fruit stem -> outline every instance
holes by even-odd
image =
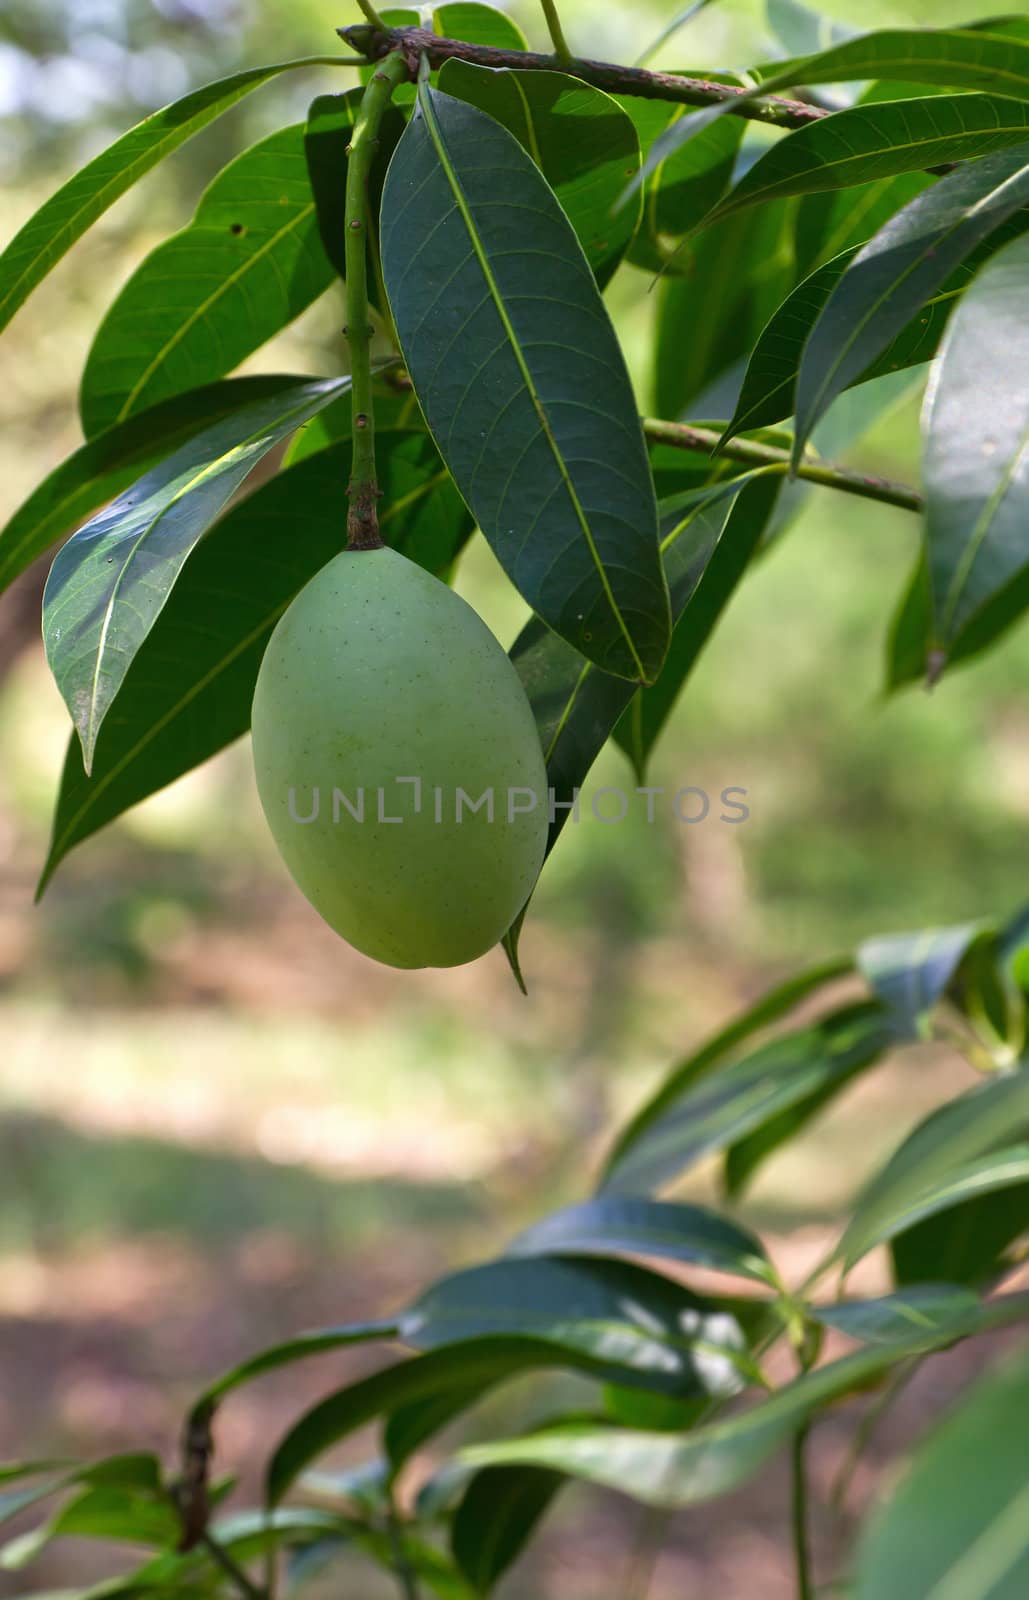
[[[398,51],[382,58],[362,96],[349,151],[345,197],[345,254],[347,337],[350,350],[352,383],[352,469],[348,488],[347,547],[353,551],[382,548],[376,503],[380,493],[376,477],[374,414],[371,362],[372,328],[369,315],[367,277],[368,236],[371,223],[368,205],[368,177],[378,141],[379,130],[396,85],[409,75],[409,67]]]

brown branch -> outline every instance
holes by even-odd
[[[744,96],[748,91],[737,86],[580,58],[564,59],[558,55],[506,50],[436,36],[431,30],[419,28],[375,28],[364,23],[336,30],[344,41],[370,64],[394,50],[402,50],[412,77],[416,77],[418,58],[424,55],[434,70],[451,58],[489,67],[563,72],[610,93],[621,94],[696,107],[712,105]],[[731,111],[747,119],[787,128],[798,128],[832,114],[820,107],[774,96],[744,100]]]

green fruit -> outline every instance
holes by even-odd
[[[331,927],[365,954],[395,967],[452,966],[476,959],[501,939],[532,891],[543,860],[547,828],[547,777],[532,712],[512,663],[474,610],[438,580],[392,549],[341,553],[311,580],[281,617],[263,657],[253,701],[253,751],[259,794],[272,834],[298,886]]]

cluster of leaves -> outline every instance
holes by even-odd
[[[357,1550],[398,1575],[403,1593],[469,1600],[491,1593],[566,1482],[582,1478],[667,1509],[695,1505],[744,1484],[829,1407],[876,1390],[885,1399],[923,1360],[963,1339],[1029,1318],[1029,1294],[1006,1286],[1029,1223],[1029,1068],[1023,1058],[1029,985],[1029,912],[1005,927],[967,926],[867,942],[853,958],[824,964],[783,984],[675,1068],[616,1140],[592,1196],[529,1227],[497,1258],[440,1279],[391,1320],[315,1331],[249,1359],[199,1396],[186,1420],[184,1470],[169,1477],[151,1455],[119,1456],[84,1469],[46,1462],[7,1467],[2,1518],[60,1494],[64,1500],[49,1520],[3,1547],[0,1565],[19,1569],[59,1536],[92,1537],[147,1549],[147,1559],[127,1576],[83,1591],[79,1600],[271,1594],[252,1573],[268,1561],[294,1593]],[[1029,1571],[1018,1511],[1024,1500],[1024,1421],[1029,1395],[1029,1351],[1024,1348],[976,1385],[920,1448],[900,1491],[862,1533],[845,1578],[854,1600],[905,1600],[930,1593],[960,1564],[966,1597],[1020,1594]],[[841,1235],[802,1286],[788,1286],[753,1230],[710,1209],[658,1197],[702,1158],[721,1155],[727,1192],[738,1199],[760,1165],[865,1071],[930,1036],[954,1040],[976,1070],[972,1085],[920,1122],[863,1190]],[[402,1358],[325,1396],[276,1442],[265,1469],[263,1505],[241,1513],[219,1510],[232,1481],[208,1481],[214,1415],[235,1389],[277,1368],[372,1340],[405,1346]],[[437,1438],[499,1388],[528,1374],[577,1373],[595,1397],[571,1414],[552,1403],[518,1436],[448,1450]],[[894,1290],[873,1300],[847,1295],[848,1273],[880,1245],[890,1248]],[[378,1453],[356,1469],[326,1473],[319,1458],[370,1423],[377,1427]],[[797,1377],[773,1388],[764,1359],[777,1340],[793,1348]],[[421,1472],[413,1497],[405,1473],[417,1455]],[[972,1493],[961,1461],[979,1460]]]
[[[384,538],[444,578],[478,526],[534,615],[511,651],[533,707],[557,798],[570,798],[611,736],[640,772],[707,639],[753,559],[786,528],[797,496],[780,494],[787,476],[918,508],[921,496],[835,469],[816,452],[831,436],[837,450],[932,362],[925,417],[924,514],[917,566],[891,634],[890,686],[943,669],[989,646],[1029,605],[1029,402],[1025,295],[1029,272],[1029,27],[1016,17],[973,28],[810,40],[791,7],[790,59],[707,77],[703,110],[632,94],[632,83],[573,62],[495,70],[489,52],[525,47],[509,18],[458,0],[434,12],[434,33],[468,46],[397,93],[372,164],[369,266],[383,348],[376,407]],[[569,1476],[611,1485],[656,1505],[689,1505],[738,1485],[837,1399],[885,1382],[940,1347],[1026,1317],[1029,1299],[1001,1288],[1029,1219],[1029,1077],[1025,1057],[1026,922],[882,941],[786,984],[678,1068],[619,1138],[594,1198],[542,1222],[496,1260],[440,1281],[392,1322],[313,1334],[256,1358],[201,1397],[188,1422],[186,1467],[173,1482],[151,1457],[8,1468],[7,1513],[63,1492],[61,1510],[2,1555],[17,1566],[61,1533],[121,1539],[152,1552],[134,1575],[88,1592],[97,1596],[269,1594],[279,1558],[298,1587],[350,1546],[393,1568],[406,1594],[486,1595]],[[276,621],[301,586],[342,547],[351,450],[349,380],[230,375],[344,274],[343,181],[361,90],[314,100],[307,122],[265,137],[217,176],[188,227],[146,258],[107,311],[82,374],[83,445],[37,489],[0,534],[0,584],[62,540],[43,603],[47,654],[74,721],[43,882],[78,842],[246,732],[260,655]],[[806,1286],[786,1286],[754,1233],[715,1213],[653,1197],[700,1159],[721,1151],[730,1195],[864,1069],[938,1026],[984,1076],[912,1133],[862,1195],[836,1249]],[[863,1536],[845,1579],[857,1600],[927,1593],[960,1563],[967,1596],[1021,1593],[1029,1574],[1015,1539],[1029,1370],[1024,1355],[985,1380],[918,1457],[900,1495]],[[0,320],[7,320],[83,230],[162,157],[279,71],[347,62],[329,58],[246,70],[160,111],[93,160],[33,217],[0,258]],[[281,1439],[268,1465],[265,1504],[250,1514],[219,1513],[230,1484],[208,1482],[211,1416],[230,1390],[264,1370],[372,1338],[399,1340],[416,1353],[329,1396]],[[529,1434],[457,1453],[399,1510],[396,1481],[413,1456],[501,1382],[538,1369],[573,1370],[600,1385],[591,1413],[547,1416]],[[642,422],[601,291],[616,270],[662,276],[653,365],[657,420]],[[371,1421],[381,1425],[382,1455],[356,1476],[313,1472],[321,1453]],[[877,1301],[845,1298],[846,1273],[878,1245],[889,1246],[896,1289]],[[748,1293],[699,1294],[654,1265],[660,1260],[746,1280]],[[771,1393],[762,1354],[781,1335],[797,1352],[799,1376]],[[839,109],[784,107],[770,92],[844,85]],[[990,1466],[971,1486],[952,1466],[987,1437]],[[857,1348],[819,1364],[827,1329]],[[813,1291],[832,1270],[841,1296],[825,1303]],[[251,470],[284,444],[277,474]]]

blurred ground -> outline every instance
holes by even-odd
[[[387,1313],[441,1268],[482,1258],[547,1207],[584,1194],[610,1131],[676,1058],[781,974],[880,932],[1014,910],[1028,805],[1025,634],[934,693],[881,699],[886,617],[915,553],[915,523],[904,514],[820,494],[747,584],[707,654],[656,758],[654,783],[747,789],[748,822],[682,827],[668,816],[569,828],[547,871],[523,945],[530,1000],[519,996],[499,955],[459,972],[394,975],[342,947],[295,895],[275,860],[256,807],[247,750],[241,745],[75,852],[36,909],[31,905],[66,735],[65,715],[32,638],[41,574],[29,574],[0,604],[0,1457],[150,1446],[171,1453],[184,1405],[200,1383],[259,1346],[311,1325]],[[4,238],[83,153],[146,110],[144,90],[160,100],[179,60],[191,82],[249,59],[322,49],[326,16],[313,4],[282,7],[89,4],[11,8],[0,56],[0,106],[9,113]],[[302,115],[310,83],[226,120],[113,215],[21,315],[5,341],[0,473],[4,516],[76,440],[72,380],[113,282],[184,215],[216,165],[275,120]],[[964,1081],[965,1068],[928,1049],[871,1073],[783,1160],[772,1162],[742,1207],[790,1278],[802,1278],[863,1175],[929,1106]],[[671,1524],[650,1600],[783,1600],[791,1592],[781,1465],[745,1493]],[[628,1503],[576,1489],[567,1495],[540,1550],[507,1583],[504,1600],[627,1600],[640,1516]],[[219,1440],[227,1465],[253,1460],[300,1407],[374,1358],[318,1361],[245,1391],[226,1409]],[[910,1387],[871,1456],[881,1463],[935,1412],[981,1357],[961,1350],[936,1361]],[[252,367],[334,371],[339,308],[323,304]],[[910,479],[917,471],[917,395],[860,448],[867,469]],[[459,583],[508,642],[522,616],[482,549],[473,551]],[[77,1581],[106,1570],[95,1550],[53,1552],[26,1577],[0,1574],[0,1597]],[[642,12],[604,5],[588,16],[593,53],[632,56],[649,35]],[[626,272],[611,287],[641,384],[647,279]],[[742,7],[706,12],[696,60],[735,60]],[[839,1465],[849,1425],[833,1421],[817,1445],[821,1491]],[[54,61],[92,59],[111,101],[55,74]],[[149,64],[134,80],[103,67],[98,38]],[[938,11],[882,4],[856,21],[944,20]],[[601,761],[594,783],[632,784],[620,755]],[[353,1600],[381,1593],[363,1571],[349,1579]],[[714,1177],[703,1171],[685,1192],[711,1199]],[[873,1492],[874,1472],[860,1469],[856,1501]],[[573,31],[587,28],[585,8],[570,6]],[[504,1415],[519,1416],[527,1397],[511,1394]]]

